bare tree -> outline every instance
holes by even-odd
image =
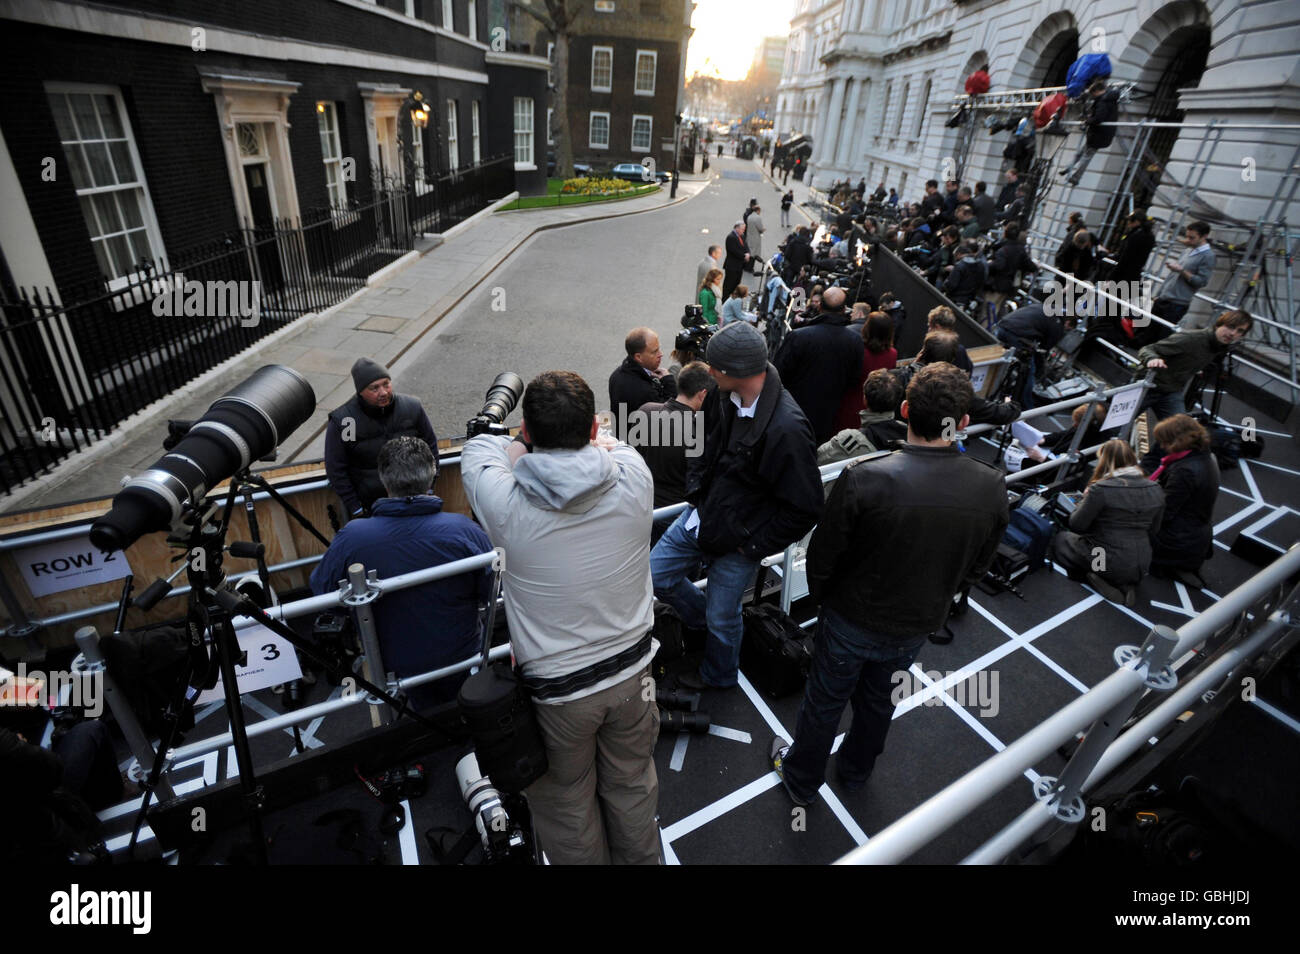
[[[573,174],[573,153],[567,109],[567,95],[571,20],[577,11],[569,9],[569,3],[577,0],[512,0],[513,6],[534,19],[552,34],[554,46],[554,62],[552,68],[555,86],[553,112],[548,134],[555,139],[556,173],[561,178],[570,178]]]

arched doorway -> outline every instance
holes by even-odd
[[[1211,42],[1210,26],[1197,24],[1178,29],[1163,42],[1152,59],[1157,61],[1163,51],[1168,57],[1151,93],[1145,118],[1164,123],[1178,123],[1184,119],[1184,111],[1179,108],[1178,90],[1197,87],[1206,68]],[[1147,208],[1154,197],[1180,132],[1178,128],[1159,128],[1152,131],[1143,162],[1142,173],[1134,178],[1132,189],[1134,208]]]

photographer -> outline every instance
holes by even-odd
[[[676,394],[676,385],[672,375],[661,367],[662,353],[658,336],[652,329],[642,327],[631,330],[625,339],[626,358],[611,374],[608,384],[610,408],[614,414],[623,416],[646,403],[667,400]]]
[[[677,376],[677,397],[666,402],[645,404],[639,410],[645,421],[645,432],[653,438],[643,441],[631,442],[644,459],[654,479],[654,509],[682,502],[686,496],[687,453],[698,454],[704,437],[699,413],[712,382],[707,365],[698,360],[683,367]],[[675,519],[675,515],[667,518],[656,518],[652,531],[651,546]]]
[[[961,243],[954,252],[954,267],[941,287],[941,291],[957,306],[964,309],[978,296],[982,295],[987,277],[987,269],[985,260],[978,247],[973,241],[967,240]]]
[[[995,326],[995,334],[999,341],[1013,350],[1020,349],[1029,352],[1030,360],[1026,367],[1021,394],[1013,395],[1025,409],[1035,406],[1033,391],[1038,371],[1038,352],[1051,350],[1063,336],[1068,327],[1074,324],[1073,319],[1063,322],[1060,318],[1048,315],[1043,304],[1033,303],[1010,313]]]
[[[351,521],[338,532],[310,577],[312,592],[318,595],[335,592],[351,564],[360,562],[384,579],[488,552],[493,546],[478,525],[460,514],[444,512],[442,500],[431,492],[438,473],[432,450],[418,437],[401,437],[387,442],[379,453],[378,470],[386,495],[374,503],[370,519]],[[414,676],[467,659],[480,649],[479,606],[491,598],[491,572],[483,570],[385,594],[373,607],[384,667],[401,677]],[[408,694],[412,707],[423,710],[454,699],[467,673],[418,687]]]
[[[1052,542],[1052,559],[1065,569],[1072,579],[1084,580],[1107,599],[1132,608],[1136,600],[1135,586],[1148,571],[1152,556],[1151,537],[1160,525],[1165,504],[1163,490],[1144,474],[1131,447],[1123,440],[1116,438],[1106,442],[1099,452],[1096,466],[1083,497],[1069,518],[1069,530],[1057,533]]]
[[[390,372],[376,361],[362,357],[350,369],[357,396],[330,413],[326,427],[324,459],[328,482],[341,499],[349,516],[362,516],[385,492],[378,473],[377,461],[380,450],[388,440],[401,436],[419,437],[437,454],[437,439],[429,419],[417,398],[394,393]]]
[[[553,864],[659,864],[660,842],[656,821],[658,786],[653,754],[659,723],[653,690],[647,693],[654,621],[649,556],[654,485],[648,468],[636,450],[598,431],[593,392],[576,373],[554,370],[534,377],[523,395],[520,437],[478,436],[467,442],[462,452],[462,479],[470,504],[494,542],[509,554],[502,580],[513,655],[533,700],[549,763],[547,773],[526,790],[539,843]]]
[[[849,792],[863,789],[883,748],[894,707],[890,697],[895,673],[908,670],[927,636],[943,626],[955,594],[979,581],[990,564],[1009,519],[1005,487],[1000,472],[961,453],[945,435],[966,426],[973,394],[969,379],[950,364],[922,368],[907,388],[902,414],[908,422],[907,441],[897,453],[848,467],[837,480],[809,546],[806,571],[811,597],[820,606],[813,661],[792,742],[774,738],[769,756],[794,804],[809,805],[824,781],[826,767],[846,703],[853,702],[853,722],[837,755],[837,776]]]
[[[943,363],[956,365],[959,346],[957,334],[949,332],[931,331],[924,337],[922,349],[910,364],[896,369],[890,373],[897,375],[905,391],[914,377],[928,365]],[[969,415],[972,423],[1003,425],[1013,422],[1020,414],[1022,409],[1019,404],[1009,398],[1001,402],[991,401],[973,394],[968,404]]]
[[[846,295],[843,289],[831,286],[822,295],[823,311],[819,316],[795,329],[787,335],[773,362],[786,389],[795,400],[812,426],[817,444],[825,443],[835,432],[835,416],[846,393],[857,386],[863,366],[864,343],[861,336],[848,328],[849,316],[844,307]]]

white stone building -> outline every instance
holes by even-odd
[[[1122,126],[1114,144],[1093,160],[1077,189],[1054,186],[1034,225],[1050,225],[1066,207],[1082,210],[1091,226],[1122,205],[1146,206],[1165,226],[1204,217],[1224,241],[1245,244],[1260,218],[1280,218],[1286,211],[1278,193],[1293,193],[1300,138],[1300,5],[1293,0],[1050,0],[796,0],[785,71],[779,88],[776,128],[781,135],[811,134],[816,185],[842,177],[895,187],[906,200],[920,199],[925,179],[944,179],[945,159],[958,152],[959,130],[944,127],[967,76],[979,64],[987,63],[994,92],[1062,85],[1070,63],[1083,52],[1107,51],[1113,64],[1112,83],[1136,83],[1137,94],[1121,107],[1120,121],[1157,120],[1185,125],[1151,130],[1142,164],[1126,160],[1139,130]],[[995,193],[1007,164],[1001,153],[1011,133],[990,134],[980,123],[965,154],[963,181],[986,180]],[[1039,137],[1039,156],[1056,153],[1056,169],[1074,155],[1081,137],[1076,130],[1066,140]],[[1125,183],[1125,171],[1139,165],[1163,170],[1158,176]],[[1220,273],[1210,290],[1223,289],[1232,281],[1227,256],[1220,255]],[[1204,302],[1195,308],[1204,318],[1211,306]]]

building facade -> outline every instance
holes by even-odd
[[[659,169],[671,169],[674,155],[676,118],[681,111],[685,76],[686,49],[691,35],[692,0],[570,0],[569,69],[567,88],[568,129],[558,129],[549,106],[545,122],[550,131],[548,141],[553,148],[557,136],[569,135],[574,161],[589,164],[598,172],[617,164],[652,158]],[[516,9],[511,14],[510,34],[512,45],[553,59],[553,37],[539,22]]]
[[[1300,114],[1300,44],[1288,3],[1244,4],[1228,0],[858,0],[797,0],[778,100],[777,128],[780,135],[812,134],[815,184],[846,178],[896,188],[905,200],[919,200],[926,179],[944,179],[961,165],[963,181],[987,180],[995,192],[1009,163],[1002,155],[1012,133],[989,133],[983,120],[1024,114],[1025,110],[982,113],[966,144],[959,129],[946,126],[969,73],[986,63],[994,92],[1062,86],[1068,66],[1083,52],[1107,52],[1113,67],[1112,84],[1135,84],[1134,96],[1122,105],[1117,141],[1092,160],[1076,189],[1054,188],[1052,202],[1082,211],[1090,224],[1112,217],[1119,206],[1146,207],[1163,224],[1204,217],[1224,242],[1244,244],[1258,220],[1280,214],[1274,198],[1293,172],[1300,147]],[[1081,134],[1075,127],[1065,139],[1039,138],[1039,155],[1054,155],[1057,170],[1079,149]],[[1166,123],[1135,144],[1136,124],[1144,120]],[[1229,285],[1228,256],[1220,255],[1222,268],[1211,288]],[[1206,318],[1208,303],[1193,306]],[[1158,174],[1126,174],[1132,168]]]
[[[90,5],[66,0],[10,0],[0,6],[6,66],[0,110],[0,173],[8,207],[0,240],[9,286],[66,289],[102,276],[112,287],[144,260],[166,263],[183,249],[223,240],[239,229],[331,213],[344,222],[347,207],[371,202],[379,191],[410,186],[420,193],[451,170],[471,170],[494,156],[512,154],[520,177],[543,176],[545,61],[490,49],[486,5],[472,0],[299,0],[239,0],[218,4],[189,0],[134,0]],[[520,127],[520,115],[532,114],[531,127]],[[411,116],[423,109],[423,129]],[[519,110],[518,99],[536,106]]]

